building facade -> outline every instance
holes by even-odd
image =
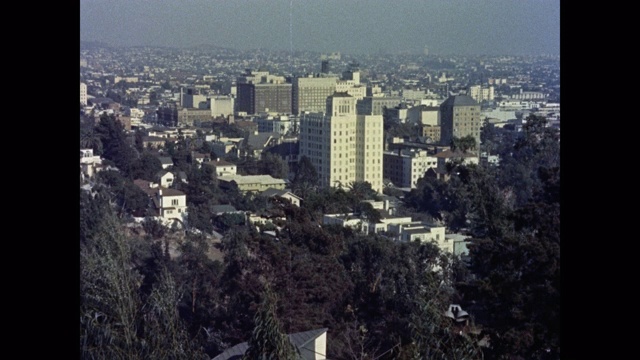
[[[429,155],[426,150],[409,149],[399,150],[392,152],[384,152],[383,156],[384,164],[384,178],[390,180],[395,186],[406,188],[416,188],[418,180],[423,177],[428,168],[437,168],[437,158]]]
[[[325,111],[326,105],[326,98],[335,93],[338,78],[334,76],[326,77],[301,77],[294,79],[292,86],[292,110],[294,114],[299,114],[305,112],[321,112]]]
[[[88,105],[87,104],[87,86],[86,84],[81,82],[80,85],[80,104],[82,104],[84,106]]]
[[[476,102],[480,103],[484,101],[493,101],[495,98],[494,87],[492,86],[487,87],[483,87],[479,85],[470,86],[469,91],[469,96],[475,100]]]
[[[357,115],[356,110],[356,99],[346,93],[336,93],[326,99],[326,111],[322,112],[303,114],[300,120],[300,149],[299,156],[307,156],[315,166],[319,176],[319,182],[321,186],[327,186],[348,188],[351,183],[365,181],[369,182],[374,190],[382,192],[383,119],[381,115]]]
[[[292,112],[292,83],[286,83],[284,77],[272,75],[265,71],[254,71],[248,70],[245,74],[237,78],[237,111],[249,114],[254,114],[264,112],[288,114]]]
[[[454,137],[461,138],[470,135],[476,139],[476,143],[479,148],[480,140],[480,131],[482,124],[480,109],[480,105],[468,95],[456,95],[451,96],[440,105],[441,132],[440,143],[443,145],[449,145]]]

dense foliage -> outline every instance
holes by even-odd
[[[502,157],[500,167],[453,164],[448,182],[425,177],[405,200],[414,210],[445,222],[450,229],[466,231],[470,239],[468,264],[428,243],[399,243],[377,235],[366,236],[348,228],[319,225],[323,213],[356,212],[375,221],[376,212],[362,200],[377,199],[369,183],[349,183],[349,189],[318,189],[317,174],[304,156],[293,178],[293,190],[304,199],[302,208],[283,200],[247,196],[234,191],[222,191],[211,168],[192,166],[190,150],[206,150],[182,140],[168,148],[177,170],[186,172],[189,182],[176,181],[174,187],[188,193],[189,229],[168,229],[149,219],[139,227],[124,227],[122,212],[137,213],[145,201],[132,189],[131,177],[150,178],[159,166],[148,154],[125,149],[120,127],[105,116],[96,130],[105,156],[122,170],[100,172],[91,191],[80,190],[80,256],[81,262],[80,347],[81,359],[188,359],[209,358],[240,342],[249,341],[249,358],[288,358],[291,354],[282,334],[328,327],[327,359],[559,359],[560,244],[559,137],[554,130],[546,127],[544,119],[531,117],[519,137],[495,136],[495,147]],[[214,216],[211,206],[230,203],[240,209],[265,210],[285,216],[287,220],[272,236],[260,233],[236,215]],[[479,334],[466,331],[443,314],[451,303],[457,303],[472,314],[471,326],[480,325],[484,330]],[[224,233],[223,239],[214,242],[208,235],[214,228]],[[280,171],[271,157],[259,168]],[[488,348],[477,345],[485,335],[490,335]],[[222,251],[223,261],[213,260],[212,250]],[[456,146],[469,147],[474,144],[463,142]]]

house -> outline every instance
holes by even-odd
[[[275,132],[267,133],[260,133],[256,132],[248,135],[245,142],[244,153],[245,155],[254,157],[259,159],[266,148],[271,147],[277,145],[281,143],[281,135]]]
[[[297,348],[300,354],[298,360],[326,360],[327,328],[323,328],[313,330],[291,334],[287,335],[292,345]],[[249,347],[248,342],[244,342],[227,349],[222,353],[213,358],[212,360],[240,360]]]
[[[237,165],[218,158],[211,161],[204,162],[203,164],[209,166],[213,168],[216,175],[218,176],[233,175],[237,175]]]
[[[274,178],[269,175],[249,175],[245,176],[241,175],[226,175],[224,176],[219,176],[218,181],[221,188],[226,189],[236,188],[244,193],[251,192],[261,192],[270,188],[279,189],[284,189],[287,184],[286,180]]]
[[[93,153],[93,149],[80,149],[80,164],[81,170],[83,175],[91,178],[98,171],[102,168],[101,163],[102,165],[102,160],[100,156],[95,156]]]
[[[406,242],[420,241],[421,242],[435,242],[440,249],[447,252],[452,253],[454,252],[454,240],[445,236],[445,227],[423,223],[424,222],[411,222],[409,223],[389,225],[389,232],[396,234],[396,240]]]
[[[174,165],[171,157],[170,157],[161,156],[157,158],[160,160],[163,169],[166,169]]]
[[[294,205],[299,207],[300,206],[300,202],[302,199],[290,191],[285,189],[283,190],[275,189],[271,188],[262,192],[260,195],[269,198],[278,196],[288,200]]]
[[[174,176],[172,173],[165,170],[160,170],[155,176],[155,180],[160,186],[165,187],[169,187],[173,184],[174,180]]]
[[[153,208],[155,215],[167,219],[177,219],[182,220],[187,214],[186,194],[181,191],[160,186],[156,183],[140,179],[136,179],[133,183],[144,191],[151,199]]]
[[[201,164],[206,161],[209,161],[210,159],[210,155],[192,151],[191,155],[192,159],[192,162],[199,164]]]

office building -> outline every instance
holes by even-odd
[[[237,78],[237,106],[236,110],[248,114],[255,114],[263,112],[288,114],[292,112],[292,83],[285,83],[285,78],[281,76],[270,75],[267,71],[254,71],[247,69],[245,74]]]
[[[461,138],[470,135],[476,139],[477,149],[479,149],[480,139],[480,131],[482,124],[480,112],[480,105],[468,95],[456,95],[451,96],[440,105],[441,135],[440,143],[443,145],[449,145],[454,137]]]
[[[294,114],[300,114],[306,112],[324,112],[326,108],[326,102],[327,98],[336,92],[336,87],[338,78],[335,76],[309,76],[303,77],[295,78],[292,85],[292,109]]]

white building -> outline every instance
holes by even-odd
[[[403,150],[398,149],[397,152],[383,152],[384,166],[384,178],[390,180],[395,186],[405,188],[416,188],[418,180],[423,177],[426,171],[430,168],[437,168],[437,158],[433,156],[429,156],[426,150],[407,149]]]
[[[151,199],[153,204],[153,208],[156,215],[166,220],[171,219],[177,219],[184,220],[187,215],[187,209],[186,194],[181,191],[160,186],[159,184],[139,179],[135,179],[134,184],[136,185],[146,193]]]
[[[299,156],[307,156],[315,166],[319,176],[319,181],[322,186],[346,187],[353,182],[369,182],[374,190],[382,192],[383,115],[356,115],[356,99],[346,93],[336,93],[326,99],[326,112],[302,114],[300,121],[300,149]]]
[[[234,98],[231,96],[227,96],[220,95],[216,96],[213,96],[208,100],[211,111],[211,116],[215,117],[222,116],[226,117],[234,114]]]
[[[288,115],[277,115],[275,116],[271,115],[265,114],[255,119],[255,121],[258,125],[258,133],[267,133],[272,132],[277,133],[281,135],[285,135],[292,127],[293,123]]]
[[[86,84],[81,82],[80,85],[80,103],[84,106],[88,105],[87,104],[87,86]]]
[[[483,101],[493,101],[495,97],[494,87],[492,86],[487,87],[483,87],[479,85],[469,87],[469,96],[479,103]]]

